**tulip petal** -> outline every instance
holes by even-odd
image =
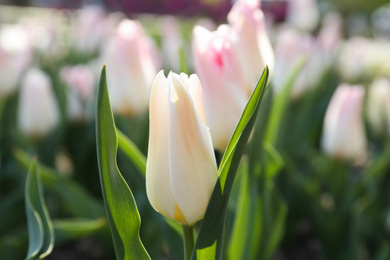
[[[150,102],[150,121],[149,144],[148,155],[146,169],[146,189],[148,198],[153,207],[158,212],[172,219],[175,219],[176,204],[173,195],[170,181],[168,151],[168,126],[169,122],[168,87],[168,82],[161,70],[156,77],[151,91]]]
[[[176,202],[188,223],[192,224],[201,219],[204,215],[206,209],[217,178],[217,169],[213,150],[211,149],[210,138],[204,138],[208,130],[207,127],[197,115],[192,101],[187,91],[178,79],[176,75],[171,75],[172,80],[169,89],[170,93],[169,112],[169,164],[171,175],[172,192]]]

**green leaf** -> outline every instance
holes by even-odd
[[[97,96],[96,123],[97,153],[100,179],[104,202],[112,236],[117,259],[150,259],[150,258],[143,245],[139,236],[141,221],[139,213],[132,193],[126,182],[118,169],[116,162],[116,158],[118,143],[116,130],[110,103],[107,86],[106,77],[106,69],[104,65],[102,71]]]
[[[188,74],[188,70],[185,57],[184,51],[182,47],[180,47],[179,50],[180,66],[181,71],[186,74]]]
[[[277,141],[282,120],[287,107],[290,96],[291,89],[294,83],[296,78],[301,70],[307,59],[301,58],[296,63],[287,78],[283,85],[284,86],[281,92],[275,96],[272,105],[271,113],[268,124],[265,137],[265,141],[275,146]]]
[[[251,255],[249,259],[271,259],[281,240],[283,238],[285,221],[287,214],[287,205],[275,187],[272,180],[268,180],[256,199],[254,199],[256,206],[255,214],[253,214],[253,221],[252,230],[258,230],[258,232],[253,232],[254,237],[252,237],[249,242],[251,243]],[[261,234],[261,236],[256,237],[254,236]]]
[[[52,252],[54,241],[54,235],[53,226],[44,201],[39,177],[37,171],[36,161],[33,160],[26,180],[25,193],[25,203],[28,227],[29,243],[27,255],[26,259],[32,259],[43,258]]]
[[[56,240],[56,244],[58,244],[77,239],[83,237],[89,236],[99,231],[107,225],[107,219],[104,217],[96,219],[82,219],[76,218],[61,220],[53,220],[53,224],[55,233]]]
[[[264,187],[260,187],[259,173],[255,176],[248,171],[248,163],[246,159],[240,166],[242,168],[237,208],[229,243],[228,258],[232,260],[237,259],[270,259],[275,251],[280,242],[283,237],[284,231],[284,225],[287,212],[287,206],[270,179],[265,183]]]
[[[134,164],[142,175],[143,176],[145,177],[146,173],[146,158],[143,154],[133,142],[124,134],[117,128],[116,130],[118,135],[118,141],[119,147]]]
[[[192,259],[223,259],[223,255],[225,224],[228,201],[240,160],[245,148],[255,122],[265,90],[269,72],[267,67],[266,67],[246,106],[239,122],[233,134],[222,159],[218,172],[219,176],[207,209],[205,215],[193,253]]]
[[[282,169],[284,165],[284,161],[282,157],[272,144],[265,142],[263,145],[264,151],[266,152],[265,154],[265,158],[266,172],[267,178],[272,178]]]
[[[39,176],[45,188],[58,196],[62,204],[61,207],[74,217],[91,218],[98,218],[104,215],[104,209],[102,203],[89,194],[87,190],[76,182],[62,175],[53,169],[46,166],[42,165],[37,162],[39,169]],[[18,162],[27,169],[34,159],[21,149],[15,149],[13,153]]]

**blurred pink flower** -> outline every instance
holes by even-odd
[[[78,121],[93,117],[89,110],[89,109],[94,101],[95,93],[95,75],[91,67],[87,65],[81,64],[79,65],[71,66],[67,66],[63,67],[60,71],[60,77],[62,81],[66,84],[67,88],[68,114],[69,118],[73,121]]]
[[[266,27],[264,15],[260,7],[259,1],[255,0],[240,0],[236,2],[228,15],[229,24],[236,35],[233,39],[234,48],[237,50],[241,69],[244,76],[249,93],[251,94],[258,81],[265,66],[269,66],[270,73],[272,76],[274,69],[274,52],[270,42],[266,31]]]
[[[242,72],[238,58],[238,54],[234,48],[232,37],[236,37],[232,30],[228,25],[220,25],[216,31],[211,32],[200,26],[196,26],[193,31],[193,40],[192,44],[195,69],[202,83],[207,120],[213,141],[214,147],[223,151],[228,143],[244,108],[249,96],[249,92]]]
[[[71,29],[71,38],[73,45],[77,51],[84,54],[88,54],[93,53],[99,50],[106,37],[107,37],[113,32],[115,28],[116,20],[113,16],[108,15],[100,6],[90,5],[78,10],[74,17]]]
[[[275,76],[273,83],[274,90],[278,93],[285,87],[285,81],[300,58],[303,58],[307,61],[297,76],[291,90],[291,98],[295,99],[300,97],[316,84],[319,80],[325,68],[324,64],[322,62],[322,52],[315,39],[309,34],[300,33],[292,28],[282,27],[279,32],[276,42],[275,51],[276,55]]]
[[[322,148],[326,154],[339,159],[355,162],[361,161],[365,158],[367,145],[366,135],[362,115],[363,110],[364,88],[361,86],[352,86],[344,84],[341,84],[336,90],[329,104],[325,115],[321,142]]]
[[[141,24],[137,21],[125,19],[118,26],[115,34],[109,40],[103,52],[103,61],[107,66],[107,75],[108,85],[113,112],[125,115],[138,115],[147,110],[148,106],[150,89],[157,71],[158,63],[156,46],[146,34]]]

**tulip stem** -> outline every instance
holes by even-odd
[[[194,246],[194,245],[193,226],[184,225],[182,226],[183,232],[184,251],[185,258],[183,259],[187,260],[190,260]]]

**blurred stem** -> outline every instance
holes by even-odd
[[[183,232],[184,251],[185,256],[184,259],[186,260],[190,260],[194,246],[193,227],[193,226],[184,225],[182,226]]]
[[[0,122],[1,124],[3,112],[5,107],[6,101],[6,99],[2,98],[0,98]]]

